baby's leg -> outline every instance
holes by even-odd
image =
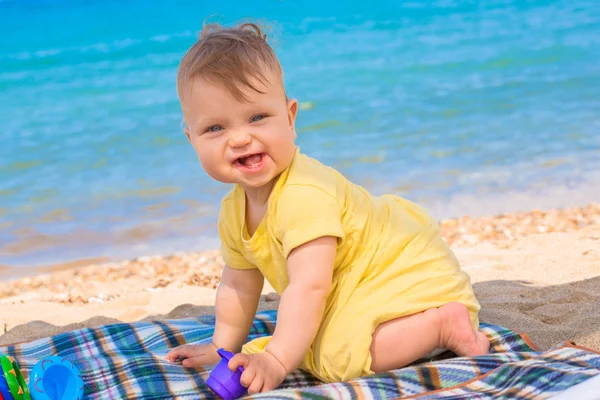
[[[474,356],[488,353],[490,343],[483,333],[473,330],[469,313],[464,303],[452,302],[437,308],[430,309],[420,313],[395,319],[381,324],[375,330],[370,350],[372,358],[371,370],[376,373],[403,367],[430,353],[437,348],[447,349],[460,356]]]

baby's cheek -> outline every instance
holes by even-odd
[[[206,152],[199,152],[198,157],[204,171],[212,178],[219,181],[228,183],[230,179],[228,179],[228,172],[230,169],[229,167],[221,157],[216,156],[213,154],[206,154]]]

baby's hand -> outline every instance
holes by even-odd
[[[247,355],[245,354],[237,354],[229,361],[228,366],[232,371],[241,365],[244,369],[240,381],[242,385],[248,388],[248,393],[252,394],[274,390],[282,383],[286,376],[287,372],[283,365],[272,355],[267,352]]]
[[[220,356],[218,355],[216,346],[211,343],[203,344],[194,345],[188,344],[177,347],[169,352],[165,357],[166,360],[172,363],[177,361],[178,359],[182,359],[182,365],[185,367],[194,368],[198,369],[206,365],[216,365],[220,360]]]

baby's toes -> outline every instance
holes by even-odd
[[[476,334],[478,350],[479,350],[480,354],[487,354],[489,351],[490,346],[490,342],[487,336],[481,332],[477,330]]]

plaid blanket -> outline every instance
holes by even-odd
[[[544,352],[537,351],[527,337],[498,326],[482,324],[481,329],[491,340],[491,352],[486,356],[453,358],[418,364],[405,368],[344,383],[323,384],[307,374],[299,371],[290,374],[277,391],[252,396],[256,399],[325,399],[389,399],[402,397],[472,399],[485,399],[501,397],[516,399],[547,398],[600,373],[600,354],[569,344]],[[216,396],[204,385],[210,370],[196,371],[166,362],[163,358],[171,348],[184,343],[210,340],[214,323],[214,315],[162,322],[141,322],[130,324],[118,324],[63,333],[52,337],[0,348],[0,354],[14,355],[27,380],[28,373],[36,362],[46,356],[59,355],[73,362],[80,370],[85,381],[85,399],[212,399]],[[251,338],[273,333],[276,316],[275,310],[258,313],[251,332]]]

